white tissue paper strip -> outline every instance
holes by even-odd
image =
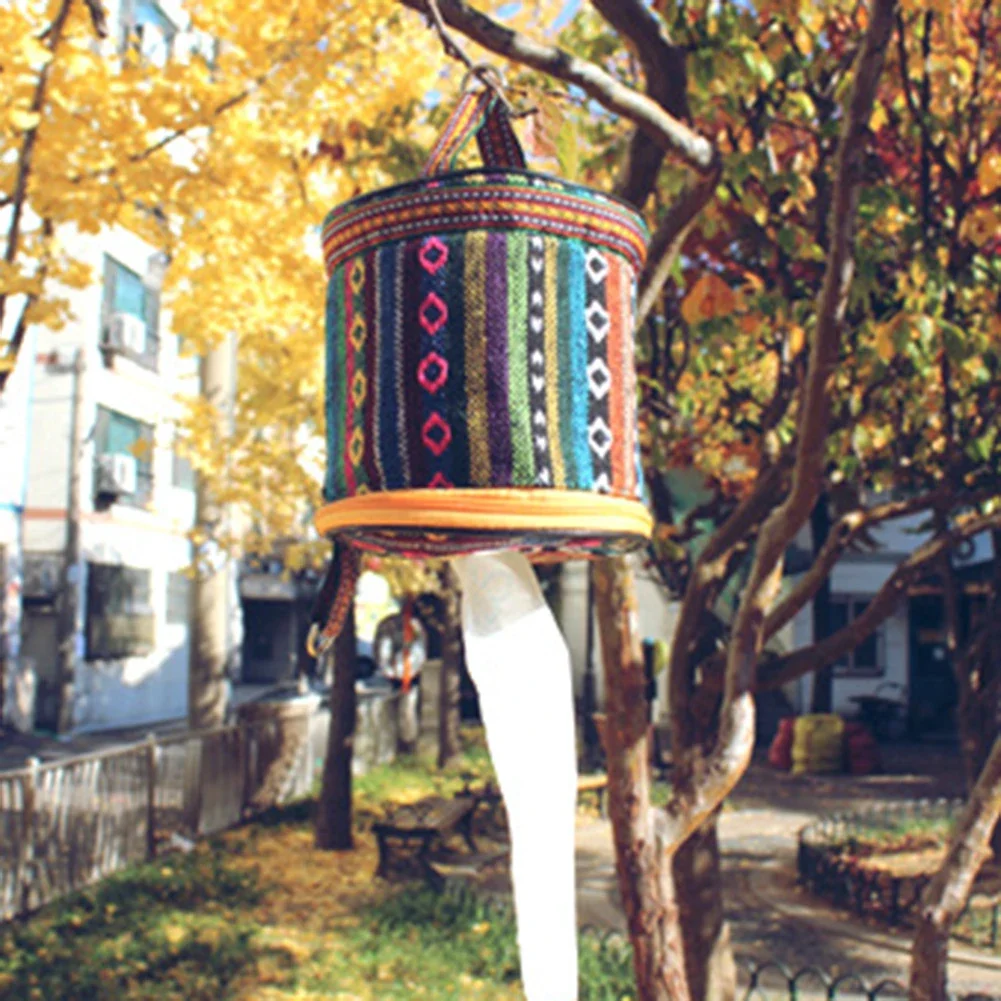
[[[576,746],[569,650],[527,559],[518,553],[503,552],[457,558],[454,563],[463,591],[462,622],[466,662],[477,691],[489,749],[508,815],[512,849],[512,874],[523,987],[528,1001],[576,1001],[578,994],[575,875]]]

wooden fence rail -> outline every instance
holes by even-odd
[[[134,863],[154,858],[166,845],[220,832],[263,810],[309,793],[321,771],[329,714],[323,710],[290,718],[259,719],[213,729],[149,739],[136,744],[47,763],[32,758],[23,769],[0,773],[0,922],[18,917]]]

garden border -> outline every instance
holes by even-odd
[[[872,918],[892,927],[908,924],[919,907],[923,890],[931,880],[931,875],[895,876],[858,865],[858,857],[851,855],[851,847],[863,830],[890,829],[894,823],[910,819],[934,821],[954,818],[965,805],[965,800],[940,798],[872,806],[844,813],[829,814],[805,826],[798,835],[797,869],[800,882],[812,892],[838,907],[851,911],[858,916]],[[978,904],[978,897],[972,897],[960,918],[972,909],[989,911],[990,916],[989,947],[996,950],[1001,944],[1001,898]]]

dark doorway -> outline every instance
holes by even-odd
[[[909,727],[912,737],[919,739],[954,739],[956,732],[957,686],[947,647],[943,603],[938,595],[923,595],[912,598],[910,605],[910,626],[911,668],[909,706]]]
[[[295,609],[294,603],[285,601],[243,600],[244,633],[242,680],[246,683],[274,683],[292,680],[296,677],[299,643],[294,615]]]

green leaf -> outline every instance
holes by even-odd
[[[575,125],[570,119],[565,119],[562,124],[555,143],[558,161],[563,176],[572,181],[578,180],[580,167],[579,150],[579,139]]]
[[[771,85],[775,79],[775,69],[759,47],[752,45],[745,49],[743,53],[743,62],[750,72],[758,77],[767,85]]]

